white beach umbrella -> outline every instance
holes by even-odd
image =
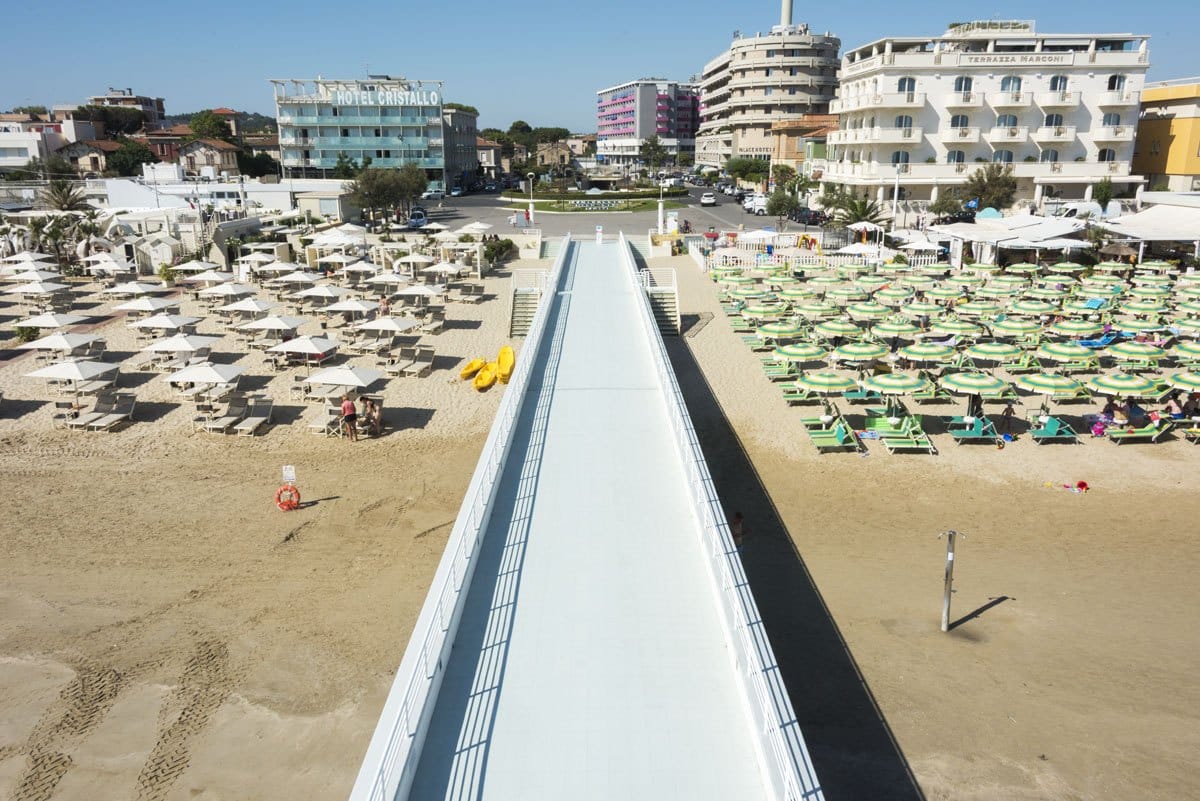
[[[236,327],[240,330],[261,330],[294,331],[307,322],[307,318],[273,315],[244,323]]]
[[[846,226],[848,229],[860,232],[865,231],[877,232],[884,230],[882,226],[868,221],[862,221],[853,223]]]
[[[405,276],[396,273],[384,272],[373,276],[364,283],[375,285],[389,285],[393,284],[398,285],[408,283],[409,279]]]
[[[43,329],[58,328],[78,324],[88,319],[84,316],[60,313],[47,313],[25,319],[12,324],[12,328],[32,328]]]
[[[19,345],[17,349],[24,350],[69,351],[96,341],[102,338],[95,335],[64,332],[49,335],[36,340]]]
[[[200,290],[199,295],[206,297],[225,297],[232,298],[249,296],[253,295],[258,291],[257,287],[247,284],[235,283],[234,282],[217,284]]]
[[[935,243],[926,241],[912,241],[900,246],[901,249],[913,251],[926,251],[931,252],[941,250],[941,246]]]
[[[62,278],[61,272],[35,268],[21,271],[7,277],[3,280],[14,282],[34,282],[51,281]]]
[[[475,221],[464,226],[463,226],[462,230],[469,233],[481,233],[494,227],[492,224],[485,223],[481,221]]]
[[[106,274],[115,275],[121,273],[132,273],[136,272],[136,266],[129,262],[123,260],[119,261],[110,259],[94,263],[85,268],[89,272],[94,275],[99,274]]]
[[[69,285],[51,281],[33,282],[17,285],[6,291],[12,294],[29,295],[45,295],[52,294],[69,289]]]
[[[272,279],[270,283],[277,284],[314,284],[322,277],[314,273],[302,270],[298,270]]]
[[[258,314],[264,313],[274,308],[278,308],[281,304],[253,297],[235,301],[218,307],[218,311]]]
[[[437,233],[432,237],[439,242],[453,242],[457,240],[460,234],[450,231],[442,231]]]
[[[160,288],[143,282],[134,281],[117,285],[113,287],[102,290],[101,294],[116,295],[140,295],[150,293]]]
[[[421,321],[410,318],[400,318],[389,316],[380,317],[357,324],[353,327],[357,330],[397,333],[402,333],[418,327],[422,324]]]
[[[205,318],[180,315],[164,314],[160,313],[150,317],[130,323],[128,327],[142,329],[175,330],[194,325]]]
[[[396,293],[398,296],[415,297],[431,297],[443,294],[445,291],[445,285],[416,285],[405,288]]]
[[[182,279],[182,280],[189,283],[208,283],[215,284],[223,282],[232,281],[235,276],[232,272],[217,270],[208,270]]]
[[[365,314],[373,311],[379,307],[378,302],[358,299],[348,299],[326,306],[325,310],[329,312],[348,312],[361,314]]]
[[[307,383],[363,388],[369,386],[384,375],[379,371],[359,367],[339,366],[323,370],[305,379]]]
[[[852,243],[833,252],[838,254],[853,255],[876,255],[879,251],[877,246],[860,243]]]
[[[443,262],[420,269],[420,273],[425,274],[457,275],[462,271],[463,267],[459,265],[446,262]]]
[[[118,305],[113,308],[119,311],[148,312],[152,313],[179,306],[181,302],[177,299],[146,297],[140,297]]]
[[[368,273],[372,274],[377,273],[379,269],[376,265],[360,260],[345,265],[342,272],[351,272],[367,274]]]
[[[237,261],[242,263],[259,264],[264,264],[273,263],[275,260],[273,256],[260,252],[256,252],[238,258]]]
[[[212,336],[190,335],[180,334],[154,342],[142,350],[152,352],[194,352],[211,346],[220,340],[220,337]]]
[[[90,360],[59,362],[39,369],[24,375],[28,377],[41,378],[53,380],[86,381],[117,370],[120,365]]]
[[[423,226],[424,231],[432,231],[436,232],[445,230],[449,227],[443,224],[434,222],[435,223],[429,223]]]
[[[175,383],[215,384],[230,382],[243,373],[246,368],[236,365],[206,363],[186,367],[174,373],[164,376],[164,380]]]
[[[46,254],[23,251],[22,252],[6,257],[2,261],[12,264],[33,264],[41,262],[55,262],[55,257]]]
[[[319,258],[317,259],[318,263],[326,263],[349,264],[358,261],[357,257],[351,256],[344,253],[333,253]]]
[[[251,267],[255,273],[270,273],[283,274],[302,270],[301,265],[292,262],[274,261]]]
[[[318,285],[293,293],[292,297],[300,298],[333,299],[339,299],[352,294],[349,290],[339,286],[329,285]]]
[[[220,267],[218,264],[205,261],[195,260],[191,260],[175,266],[171,268],[174,272],[181,273],[201,273],[212,270],[216,270]]]
[[[437,261],[435,258],[419,253],[412,253],[398,259],[397,262],[412,264],[431,264]]]
[[[318,355],[328,353],[336,349],[339,343],[331,338],[315,336],[305,336],[289,340],[278,344],[268,349],[269,352],[292,353],[307,355]]]

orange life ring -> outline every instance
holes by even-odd
[[[279,488],[275,496],[275,502],[278,508],[284,511],[289,511],[296,510],[299,506],[301,498],[299,490],[293,485],[289,484],[285,484]]]

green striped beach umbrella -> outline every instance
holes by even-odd
[[[946,320],[939,320],[932,323],[930,330],[932,333],[949,336],[973,336],[982,333],[982,329],[977,325],[966,321],[951,319]]]
[[[1175,310],[1177,314],[1193,316],[1200,316],[1200,301],[1186,301],[1176,305]]]
[[[1133,276],[1131,280],[1134,285],[1169,286],[1174,285],[1174,279],[1167,275],[1151,274],[1142,274],[1140,273]]]
[[[846,310],[849,315],[855,319],[861,319],[876,320],[883,319],[892,314],[892,309],[884,305],[874,302],[866,301],[849,305]]]
[[[922,375],[907,373],[887,373],[870,376],[861,380],[861,384],[864,388],[872,390],[884,395],[905,395],[924,390],[930,387],[930,381]]]
[[[827,300],[832,300],[835,302],[848,303],[867,298],[867,293],[862,289],[857,287],[845,286],[839,286],[828,289],[825,295]]]
[[[1010,314],[1027,315],[1043,315],[1053,313],[1057,307],[1049,302],[1037,300],[1020,300],[1010,305],[1008,310]]]
[[[839,313],[839,309],[835,306],[825,303],[811,301],[799,303],[793,305],[793,311],[797,314],[807,319],[819,319],[835,315]]]
[[[874,343],[857,342],[843,345],[836,348],[830,355],[831,359],[838,361],[865,362],[879,359],[888,354],[888,347]]]
[[[1151,270],[1159,272],[1169,271],[1174,269],[1174,265],[1169,262],[1161,260],[1150,260],[1139,263],[1135,268],[1139,270]]]
[[[1026,262],[1010,264],[1005,268],[1005,272],[1009,274],[1028,275],[1036,274],[1041,271],[1038,265]]]
[[[776,322],[768,322],[758,327],[756,333],[761,339],[776,338],[793,337],[801,335],[805,329],[797,323],[786,321],[778,321]]]
[[[1071,274],[1084,271],[1086,269],[1085,265],[1071,262],[1059,262],[1047,268],[1049,272]]]
[[[750,305],[741,311],[742,316],[748,318],[759,318],[763,319],[780,317],[788,314],[787,306],[783,304],[760,304],[758,305]]]
[[[927,289],[936,285],[935,279],[928,276],[914,276],[906,276],[899,282],[904,286],[910,287],[914,289]]]
[[[833,275],[824,274],[807,277],[805,284],[822,289],[840,285],[844,283],[843,279]]]
[[[857,387],[857,382],[849,377],[833,371],[809,371],[803,373],[795,379],[793,383],[797,388],[820,394],[840,394]]]
[[[1096,264],[1093,269],[1096,271],[1107,273],[1117,273],[1132,269],[1131,265],[1119,262],[1107,261]]]
[[[1172,355],[1179,359],[1186,361],[1191,361],[1200,360],[1200,343],[1189,341],[1179,341],[1171,350]]]
[[[1133,300],[1122,303],[1119,310],[1123,313],[1127,313],[1137,315],[1157,315],[1166,313],[1167,309],[1162,303],[1156,300],[1148,299],[1144,300]]]
[[[957,301],[963,297],[962,292],[957,289],[946,287],[934,287],[924,292],[925,296],[934,300],[951,301]]]
[[[910,273],[914,270],[910,265],[893,262],[886,262],[876,268],[878,273],[896,276],[906,273]]]
[[[772,352],[777,361],[791,361],[798,362],[815,361],[823,359],[828,355],[828,351],[816,344],[801,342],[780,345]]]
[[[950,360],[956,353],[955,348],[933,343],[917,343],[899,348],[898,353],[908,360],[915,362],[941,363]]]
[[[1041,345],[1035,352],[1038,357],[1051,361],[1062,362],[1094,358],[1094,351],[1074,342],[1049,342]]]
[[[1002,363],[1014,360],[1024,352],[1021,348],[1008,343],[996,342],[985,342],[975,344],[965,349],[964,353],[973,360],[998,362]]]
[[[1092,276],[1081,278],[1080,285],[1087,290],[1097,290],[1104,294],[1110,294],[1115,291],[1119,292],[1124,291],[1128,286],[1121,281],[1110,277]]]
[[[1113,321],[1113,326],[1122,332],[1131,333],[1143,333],[1161,330],[1164,328],[1164,324],[1156,320],[1122,317]],[[1178,323],[1174,324],[1178,327]]]
[[[1144,299],[1168,298],[1171,294],[1170,288],[1159,286],[1144,286],[1136,286],[1129,290],[1128,294],[1134,297]]]
[[[871,332],[876,336],[889,339],[894,338],[912,338],[920,333],[920,329],[916,326],[908,322],[896,320],[888,320],[872,325]]]
[[[740,299],[755,299],[763,297],[768,294],[763,288],[757,287],[752,287],[747,286],[733,289],[729,293],[730,296]]]
[[[1077,315],[1092,315],[1107,309],[1107,304],[1106,302],[1098,308],[1093,308],[1087,300],[1066,300],[1061,307],[1064,314]],[[1028,301],[1032,303],[1038,301]]]
[[[1029,392],[1048,396],[1052,398],[1071,397],[1079,393],[1082,386],[1078,381],[1064,375],[1043,372],[1035,374],[1021,375],[1015,379],[1014,384],[1020,389]]]
[[[850,337],[859,338],[864,334],[863,330],[853,323],[845,320],[829,320],[815,326],[814,330],[820,335],[828,338],[841,337]]]
[[[999,313],[1002,307],[995,302],[983,300],[973,300],[957,305],[956,312],[962,315],[971,316],[993,316]]]
[[[1053,333],[1071,337],[1083,337],[1092,336],[1103,330],[1103,326],[1099,323],[1083,320],[1062,320],[1049,326],[1047,330]]]
[[[813,297],[815,295],[815,291],[809,287],[796,285],[790,285],[779,291],[778,296],[790,300],[800,300]]]
[[[1192,370],[1186,370],[1171,374],[1166,380],[1167,384],[1174,388],[1184,390],[1190,392],[1200,392],[1200,371]]]
[[[799,278],[789,275],[779,275],[767,279],[767,283],[772,286],[779,287],[780,289],[791,286],[800,284]]]
[[[974,291],[974,298],[1003,299],[1008,299],[1020,294],[1021,289],[1016,287],[1008,287],[1001,285],[993,285],[989,284],[979,288]]]
[[[1085,382],[1085,386],[1091,391],[1098,394],[1125,397],[1141,397],[1153,393],[1156,388],[1155,382],[1141,376],[1119,372],[1094,376]]]
[[[1175,292],[1177,296],[1184,298],[1200,298],[1200,284],[1193,283],[1177,285]]]
[[[1047,287],[1037,287],[1024,291],[1023,296],[1027,298],[1054,301],[1060,300],[1068,296],[1068,292],[1064,290],[1060,290]]]
[[[1015,318],[1010,317],[1004,320],[991,321],[988,326],[994,336],[1003,337],[1028,337],[1041,332],[1041,324],[1034,320]]]
[[[942,313],[943,307],[935,303],[928,301],[914,301],[899,307],[898,311],[906,315],[913,316],[933,316]]]
[[[1200,331],[1200,317],[1191,317],[1187,318],[1180,318],[1173,321],[1172,326],[1183,331],[1195,333]]]
[[[951,285],[963,287],[969,287],[982,286],[984,282],[984,278],[979,275],[959,273],[949,277],[944,283]]]
[[[1167,353],[1161,348],[1145,343],[1133,341],[1122,341],[1108,347],[1105,352],[1112,357],[1124,360],[1156,361],[1165,357]]]
[[[970,272],[985,274],[991,274],[998,273],[1001,269],[998,265],[985,263],[978,263],[970,265],[964,265],[963,270]]]
[[[878,290],[874,294],[874,299],[879,302],[889,303],[889,305],[894,305],[907,299],[914,295],[914,290],[908,287],[893,284]]]
[[[1010,274],[1002,274],[991,277],[988,282],[989,285],[998,285],[1008,287],[1015,287],[1024,288],[1029,286],[1029,281],[1025,276]]]
[[[854,279],[854,285],[869,293],[877,291],[890,283],[889,279],[875,275],[863,275]]]
[[[939,381],[941,386],[952,393],[966,395],[979,395],[983,397],[996,397],[1002,395],[1009,387],[1008,383],[1001,379],[988,373],[978,372],[961,372],[943,376]]]
[[[723,275],[717,278],[717,283],[730,286],[744,286],[755,284],[755,279],[751,277],[743,275],[739,271]]]
[[[848,263],[837,266],[835,271],[838,275],[843,276],[847,279],[853,276],[870,272],[870,267],[864,263]]]

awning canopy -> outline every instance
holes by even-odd
[[[1200,208],[1168,205],[1154,205],[1134,214],[1105,222],[1105,227],[1120,235],[1147,241],[1180,241],[1193,242],[1200,241]]]

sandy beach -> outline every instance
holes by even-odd
[[[282,406],[280,423],[255,440],[192,432],[190,411],[156,378],[133,378],[144,415],[133,425],[108,435],[52,429],[49,389],[21,375],[33,368],[29,357],[0,362],[0,476],[6,500],[0,547],[0,797],[18,799],[341,799],[347,795],[503,390],[478,395],[456,377],[460,360],[494,352],[507,336],[507,278],[485,279],[489,302],[450,306],[452,326],[426,339],[441,359],[431,377],[390,380],[384,393],[390,432],[355,444],[309,434],[303,401],[286,401],[293,371],[269,378],[268,390]],[[1192,676],[1200,645],[1191,611],[1200,604],[1196,448],[1179,439],[1154,446],[1036,446],[1025,437],[1004,449],[956,445],[937,433],[938,456],[816,455],[799,422],[803,408],[789,408],[720,312],[713,284],[685,257],[653,262],[678,269],[686,333],[668,344],[723,498],[748,519],[745,561],[828,798],[1029,799],[1191,799],[1200,794],[1191,756],[1200,749],[1200,692]],[[953,620],[1000,600],[945,635],[938,630],[947,527],[961,530]],[[307,508],[283,514],[272,503],[282,464],[295,464]],[[99,329],[113,351],[135,351],[122,320]],[[251,375],[266,377],[259,354],[239,355]],[[1085,495],[1061,489],[1082,479],[1092,487]],[[933,406],[927,414],[957,414],[953,405]]]

